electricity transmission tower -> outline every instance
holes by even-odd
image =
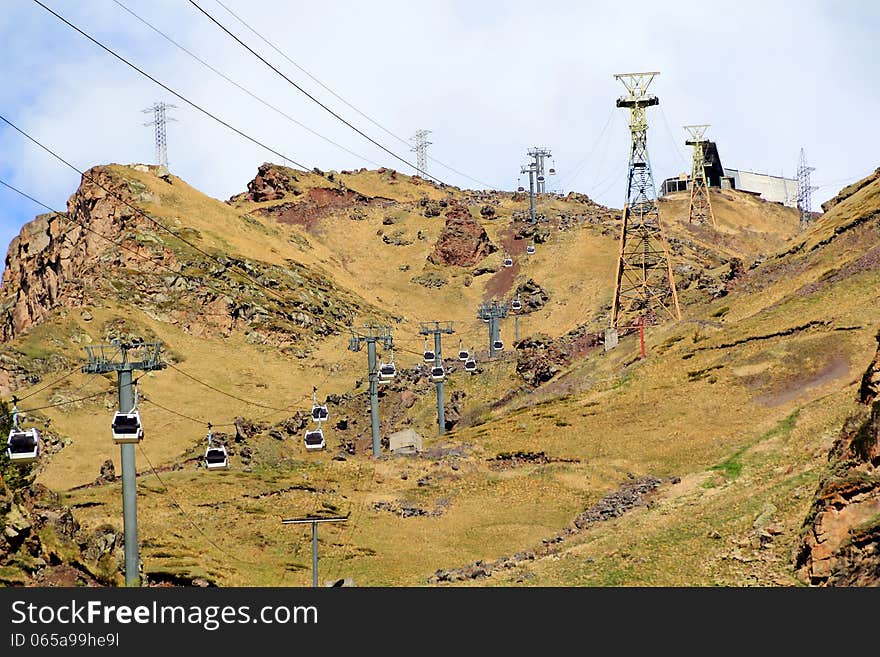
[[[700,224],[711,222],[712,226],[717,228],[711,204],[705,170],[705,161],[704,146],[707,141],[704,137],[708,124],[702,125],[692,125],[684,126],[691,138],[684,143],[693,147],[693,167],[691,181],[691,196],[689,214],[689,222]]]
[[[798,190],[797,205],[800,212],[800,225],[801,229],[805,228],[812,219],[811,208],[811,192],[818,188],[811,186],[810,176],[811,172],[815,171],[815,168],[807,166],[807,161],[803,147],[800,151],[799,163],[797,171]]]
[[[366,325],[363,329],[363,333],[353,333],[349,343],[349,350],[356,352],[360,351],[364,342],[367,346],[368,360],[369,395],[370,399],[371,421],[372,452],[374,457],[380,457],[381,451],[378,394],[378,369],[376,359],[376,343],[380,342],[384,349],[393,349],[393,340],[390,327],[384,326]]]
[[[175,119],[166,115],[166,110],[176,108],[175,105],[162,102],[154,103],[152,107],[142,110],[145,113],[153,113],[153,120],[142,124],[145,126],[154,126],[155,146],[155,164],[168,169],[166,123],[169,121],[175,121]]]
[[[649,86],[658,72],[614,74],[615,78],[625,86],[628,94],[616,100],[617,107],[629,108],[630,112],[631,145],[626,197],[623,215],[610,325],[606,333],[606,350],[616,344],[618,326],[633,326],[640,316],[656,314],[657,308],[673,319],[680,320],[680,312],[672,269],[660,219],[655,187],[647,150],[647,108],[659,104],[659,98],[647,94]]]
[[[521,174],[528,174],[529,178],[529,199],[530,201],[529,210],[530,224],[536,224],[535,204],[535,177],[537,170],[537,166],[534,161],[529,164],[521,167]]]
[[[442,368],[443,364],[441,338],[442,334],[454,334],[453,322],[442,322],[434,321],[432,322],[421,322],[419,334],[424,336],[433,335],[434,339],[434,367]],[[445,431],[444,394],[444,383],[443,378],[436,380],[438,423],[439,434],[443,435]]]
[[[541,146],[541,147],[536,146],[529,149],[527,153],[533,160],[537,176],[537,193],[545,193],[545,158],[552,157],[552,153],[548,147]]]
[[[143,343],[129,343],[118,342],[108,345],[97,345],[85,347],[89,361],[81,369],[83,373],[100,375],[116,371],[118,375],[118,401],[120,413],[130,413],[134,409],[135,401],[132,379],[132,372],[137,371],[149,371],[162,369],[167,365],[160,360],[161,342]],[[139,556],[137,510],[135,443],[124,443],[120,445],[121,451],[125,572],[125,586],[139,586]]]
[[[498,320],[507,317],[508,310],[507,305],[494,300],[482,303],[479,307],[477,317],[489,324],[489,351],[490,357],[496,356],[496,344],[502,344],[500,338],[500,328]]]
[[[426,140],[427,136],[432,131],[419,129],[410,140],[415,144],[410,150],[416,153],[417,161],[417,168],[419,175],[426,176],[427,172],[427,147],[433,143]]]

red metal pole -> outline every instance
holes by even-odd
[[[641,352],[641,358],[642,360],[646,359],[645,342],[645,338],[644,317],[640,315],[639,320],[640,346]]]

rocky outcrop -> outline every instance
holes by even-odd
[[[537,334],[523,339],[516,344],[516,372],[531,386],[536,387],[549,380],[559,372],[561,368],[570,362],[570,355],[554,340],[545,334]]]
[[[486,232],[474,218],[466,207],[461,205],[454,205],[447,211],[445,228],[436,242],[433,252],[428,256],[428,261],[434,264],[470,267],[498,249],[490,241]]]
[[[298,195],[303,192],[296,186],[299,181],[294,170],[269,163],[263,163],[258,168],[257,176],[247,184],[247,192],[231,197],[228,202],[233,203],[244,201],[259,202],[283,199],[287,194]]]
[[[832,208],[837,205],[868,185],[880,179],[880,166],[872,174],[844,188],[834,197],[825,202],[821,206],[823,212],[827,212]]]
[[[71,307],[90,302],[101,287],[95,283],[113,271],[126,267],[155,271],[161,265],[176,269],[180,268],[172,253],[163,248],[159,240],[150,238],[152,225],[113,195],[132,203],[152,199],[142,184],[111,175],[104,167],[94,167],[87,172],[80,187],[69,200],[67,213],[40,215],[24,226],[19,236],[13,239],[8,250],[0,291],[0,341],[9,341],[45,320],[54,308],[60,305]]]
[[[803,525],[803,539],[796,558],[798,575],[813,585],[828,586],[880,586],[880,469],[880,399],[877,392],[880,379],[880,348],[877,355],[863,377],[859,395],[860,407],[845,423],[829,454],[833,466],[832,473],[820,484],[809,514]]]
[[[513,293],[515,297],[519,297],[523,307],[520,312],[525,313],[533,312],[542,309],[550,298],[549,294],[535,281],[530,278],[524,282],[517,286]]]

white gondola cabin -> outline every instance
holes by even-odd
[[[136,409],[130,412],[125,412],[117,411],[114,416],[111,426],[114,442],[118,444],[127,444],[140,442],[143,438],[144,433],[139,413]]]
[[[496,351],[500,351],[504,349],[503,341],[499,339],[494,341],[493,342],[493,347]]]
[[[474,358],[470,357],[466,361],[464,366],[466,371],[473,372],[476,370],[476,362]]]
[[[304,439],[304,445],[306,449],[310,451],[317,450],[323,450],[326,446],[324,435],[320,423],[316,429],[309,429],[305,432]]]
[[[40,443],[39,434],[36,428],[28,429],[12,429],[8,435],[7,446],[7,455],[10,460],[22,464],[30,463],[36,461],[39,455],[39,451]]]
[[[443,366],[433,366],[430,372],[432,381],[436,382],[443,381],[445,377],[445,371]]]
[[[466,362],[469,358],[469,353],[467,350],[459,349],[458,353],[458,357],[459,361],[464,362]]]
[[[517,189],[518,192],[523,192],[525,191],[523,186],[519,186]]]
[[[314,404],[311,411],[311,419],[314,421],[326,421],[329,417],[329,413],[328,409],[326,405],[322,405]]]
[[[204,459],[205,467],[209,470],[224,470],[228,468],[228,454],[225,446],[221,445],[209,446],[206,451]]]
[[[536,250],[534,245],[533,244],[529,244],[526,249],[526,253],[529,255],[535,254]]]
[[[522,305],[521,301],[517,298],[516,298],[512,300],[511,305],[511,309],[515,311],[518,311],[522,309]]]
[[[513,262],[512,258],[509,256],[505,258],[503,263],[505,267],[511,267],[513,266]]]
[[[388,363],[382,363],[379,368],[378,379],[379,383],[387,383],[394,379],[396,375],[396,367],[393,362]]]

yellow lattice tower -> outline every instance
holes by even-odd
[[[691,179],[691,196],[689,214],[689,223],[705,224],[711,221],[712,227],[717,227],[714,216],[709,195],[709,190],[705,170],[705,160],[704,145],[707,141],[704,136],[709,124],[693,125],[684,126],[691,138],[684,143],[693,147],[693,167]]]
[[[613,76],[623,83],[628,93],[617,100],[617,107],[629,108],[630,112],[631,143],[626,201],[624,208],[610,326],[611,330],[636,326],[640,317],[655,318],[664,315],[677,321],[681,318],[674,278],[661,222],[647,146],[647,108],[659,104],[658,98],[646,92],[657,72],[617,74]]]

